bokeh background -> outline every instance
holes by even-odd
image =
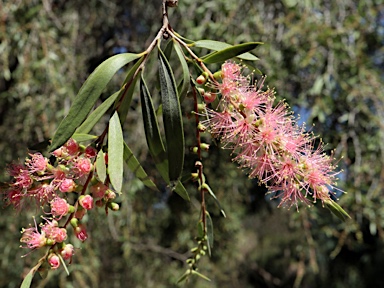
[[[211,198],[207,201],[214,223],[215,240],[211,259],[205,256],[200,263],[200,272],[208,276],[212,282],[192,277],[183,287],[383,287],[384,257],[384,196],[384,91],[383,87],[384,51],[384,2],[380,0],[335,0],[331,1],[309,0],[262,1],[248,0],[179,0],[179,8],[170,10],[170,23],[175,30],[189,39],[212,39],[235,44],[250,41],[261,41],[265,44],[253,51],[260,59],[257,64],[260,70],[267,75],[266,85],[276,88],[278,99],[285,99],[311,131],[321,136],[329,153],[333,150],[340,170],[339,188],[347,192],[339,195],[339,203],[352,217],[344,224],[318,203],[316,207],[295,209],[277,208],[278,202],[269,200],[265,195],[265,189],[247,178],[230,160],[229,152],[213,146],[204,163],[209,182],[227,214],[227,219],[222,218]],[[160,0],[91,0],[87,1],[61,0],[0,0],[0,181],[7,181],[6,164],[17,159],[23,160],[31,145],[51,137],[83,82],[98,64],[115,53],[144,51],[161,25]],[[190,204],[165,189],[160,193],[149,191],[126,170],[123,194],[120,199],[121,211],[107,215],[102,211],[92,211],[86,219],[90,237],[83,245],[72,239],[78,249],[68,277],[63,269],[49,273],[45,280],[36,274],[32,287],[177,287],[176,281],[186,268],[185,262],[194,243],[199,212],[199,196],[193,184],[186,184],[192,200]],[[10,206],[1,209],[0,232],[0,287],[19,287],[23,277],[38,259],[39,251],[22,258],[28,251],[19,248],[20,229],[33,221],[34,210],[17,213]],[[124,128],[125,138],[154,180],[161,183],[146,149],[139,102],[136,96]],[[194,145],[193,121],[186,119],[187,145]],[[124,79],[124,73],[118,73],[105,93],[106,98]],[[194,157],[187,154],[185,171],[193,169]],[[155,77],[156,66],[146,68],[147,78]],[[184,105],[185,111],[193,110],[188,100]]]

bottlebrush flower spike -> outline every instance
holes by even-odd
[[[330,191],[336,180],[337,173],[330,157],[324,153],[322,142],[315,148],[313,135],[305,132],[303,127],[298,126],[287,104],[283,102],[275,103],[274,91],[269,88],[265,91],[261,90],[263,82],[257,86],[249,85],[250,79],[241,74],[241,66],[232,62],[226,62],[222,67],[222,81],[216,86],[222,97],[217,110],[207,109],[209,120],[205,122],[213,136],[220,139],[224,148],[232,149],[235,155],[234,160],[238,162],[240,166],[248,172],[250,178],[256,178],[268,187],[269,191],[281,199],[280,205],[297,206],[300,201],[309,204],[319,199],[324,203],[331,201]],[[308,196],[312,196],[312,201],[308,200]]]

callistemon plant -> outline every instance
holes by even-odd
[[[201,210],[196,240],[197,244],[191,251],[192,256],[187,260],[187,270],[178,281],[183,281],[192,274],[208,279],[196,270],[201,255],[210,254],[212,246],[212,220],[206,206],[206,196],[212,197],[215,202],[219,201],[206,181],[207,177],[204,173],[202,150],[209,150],[210,144],[201,142],[202,133],[209,133],[218,140],[222,148],[230,149],[234,161],[252,178],[257,178],[280,202],[280,206],[294,206],[297,211],[301,204],[309,206],[318,200],[340,218],[345,219],[350,216],[333,200],[337,172],[332,157],[325,154],[323,144],[311,133],[306,132],[304,127],[299,126],[287,104],[276,101],[274,89],[263,89],[265,78],[254,81],[258,69],[253,65],[258,58],[249,52],[263,43],[251,42],[236,45],[210,40],[191,41],[177,34],[169,23],[167,9],[176,6],[177,1],[162,0],[163,24],[152,42],[144,52],[118,54],[101,63],[83,84],[68,113],[59,126],[50,143],[46,157],[40,152],[31,152],[23,164],[10,164],[8,171],[11,179],[3,193],[5,202],[21,212],[28,206],[35,206],[41,215],[29,228],[22,229],[21,246],[31,250],[44,250],[43,256],[27,275],[22,287],[29,287],[36,270],[59,269],[75,261],[76,249],[80,243],[87,240],[89,232],[83,219],[85,214],[92,218],[93,209],[100,207],[108,211],[118,211],[120,207],[114,200],[123,191],[123,162],[148,189],[158,190],[157,186],[149,177],[124,139],[121,125],[126,119],[132,99],[135,95],[135,85],[139,86],[144,128],[149,151],[159,173],[171,189],[187,201],[189,196],[181,177],[196,181],[201,203]],[[193,171],[183,171],[185,148],[181,100],[191,97],[194,103],[193,112],[196,129],[195,147],[190,147],[196,155]],[[145,68],[150,58],[157,54],[161,109],[156,109],[145,80]],[[94,106],[112,77],[130,62],[133,64],[120,88],[93,111]],[[101,135],[92,135],[92,129],[106,114],[111,116]],[[176,79],[169,63],[171,56],[180,63],[181,77]],[[208,55],[196,56],[201,48],[212,51]],[[220,71],[211,71],[209,65],[220,63]],[[75,236],[82,242],[71,244],[69,235]],[[163,117],[163,129],[161,129],[157,116],[161,112]],[[244,75],[245,69],[253,71],[250,77]],[[219,204],[221,212],[225,216],[223,209]]]

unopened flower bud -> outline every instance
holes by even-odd
[[[76,236],[80,241],[84,242],[88,237],[85,226],[83,224],[79,224],[74,230]]]
[[[205,132],[207,129],[207,127],[200,122],[199,121],[197,128],[200,132]]]
[[[88,195],[81,195],[79,198],[79,203],[84,209],[88,210],[92,209],[94,205],[92,196]]]
[[[203,72],[203,74],[197,77],[196,79],[196,83],[200,85],[202,85],[206,83],[207,79],[207,78],[204,74]]]
[[[71,138],[67,142],[64,146],[66,149],[68,153],[68,154],[73,155],[77,154],[77,153],[79,150],[79,145],[75,140]]]
[[[213,76],[216,80],[221,80],[223,76],[223,75],[222,71],[218,71],[214,73]]]
[[[52,269],[54,269],[54,270],[60,267],[60,258],[54,253],[50,253],[47,259],[47,260]]]
[[[97,153],[97,151],[94,147],[90,146],[88,146],[87,148],[86,146],[85,153],[85,154],[87,158],[92,158],[96,157]]]
[[[66,260],[71,259],[74,254],[74,248],[72,244],[65,244],[65,245],[61,251],[60,253],[63,258],[64,259]]]
[[[73,179],[71,179],[65,178],[67,179],[63,179],[60,185],[59,190],[62,192],[73,192],[75,190],[76,186],[76,185]]]
[[[204,101],[208,104],[214,102],[216,98],[216,93],[213,93],[207,92],[203,95]]]
[[[201,96],[203,96],[205,93],[205,89],[204,89],[200,87],[197,89]]]
[[[207,151],[209,150],[209,144],[205,143],[201,143],[200,146],[201,149]]]
[[[118,204],[113,202],[109,202],[108,204],[108,208],[109,208],[113,211],[118,211],[120,207],[119,206]]]
[[[108,200],[112,200],[116,198],[116,193],[111,190],[107,190],[106,195],[105,193],[105,198]]]

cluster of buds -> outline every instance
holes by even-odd
[[[24,164],[13,164],[8,167],[8,172],[13,179],[3,193],[6,202],[19,210],[26,208],[31,203],[42,209],[44,215],[42,223],[29,228],[22,230],[21,242],[25,244],[25,248],[38,249],[46,246],[50,247],[47,260],[52,269],[57,269],[60,265],[60,258],[71,261],[74,250],[73,244],[65,243],[67,239],[67,227],[69,222],[73,228],[74,235],[81,241],[85,241],[88,237],[85,225],[81,221],[85,214],[96,206],[104,206],[114,210],[119,210],[118,204],[112,202],[116,195],[107,185],[99,181],[94,172],[94,164],[97,154],[97,150],[91,146],[84,147],[71,138],[65,145],[52,152],[52,162],[41,154],[36,152],[26,159]],[[61,227],[59,221],[63,221]]]
[[[332,163],[332,158],[325,154],[323,144],[315,145],[316,139],[312,134],[305,132],[304,127],[298,126],[292,114],[284,102],[275,103],[275,96],[273,90],[262,91],[262,81],[257,85],[250,85],[250,78],[242,75],[242,66],[232,62],[227,62],[222,66],[220,83],[216,83],[216,88],[222,96],[216,110],[206,108],[209,119],[201,124],[208,126],[210,131],[213,136],[220,139],[224,148],[232,149],[235,161],[248,172],[250,178],[256,178],[268,187],[270,192],[281,198],[280,205],[297,206],[300,201],[309,205],[318,199],[326,203],[331,200],[331,195],[336,176],[335,167]],[[312,201],[308,200],[308,196],[312,196]]]

